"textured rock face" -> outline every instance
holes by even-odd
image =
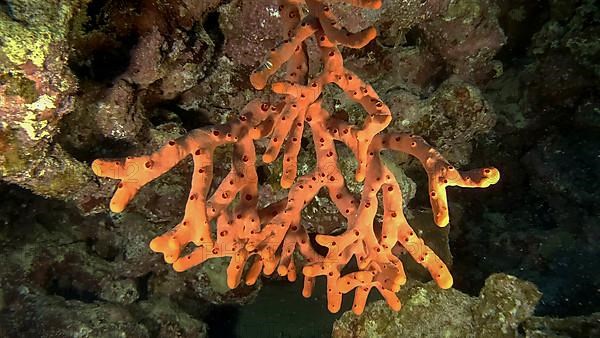
[[[208,329],[202,320],[211,304],[239,304],[252,301],[261,286],[229,290],[224,284],[223,261],[182,275],[166,268],[152,256],[147,246],[151,233],[146,220],[133,213],[114,221],[105,216],[82,217],[74,207],[54,201],[32,196],[23,191],[1,185],[0,194],[7,199],[0,207],[0,253],[4,258],[0,270],[0,336],[24,336],[45,333],[49,336],[71,336],[92,337],[122,335],[137,337],[171,336],[177,332],[185,337],[204,337]]]
[[[2,37],[0,48],[0,179],[26,187],[41,195],[65,199],[87,189],[88,193],[94,189],[87,167],[73,158],[58,145],[53,144],[53,139],[57,133],[59,121],[72,110],[77,81],[67,65],[69,48],[67,41],[72,24],[85,8],[87,1],[45,2],[20,0],[6,2],[0,11],[0,30]]]
[[[426,284],[416,284],[401,292],[402,311],[396,313],[389,310],[381,300],[368,306],[363,315],[359,317],[347,311],[334,325],[332,337],[428,337],[433,336],[456,337],[515,337],[517,333],[517,326],[532,315],[534,308],[541,296],[536,287],[532,284],[504,274],[497,274],[489,277],[479,297],[471,297],[456,290],[440,290],[430,283]]]
[[[274,47],[280,39],[281,31],[280,24],[280,15],[276,2],[268,0],[237,0],[229,3],[219,9],[220,17],[219,24],[225,38],[224,47],[224,53],[228,57],[236,64],[247,67],[251,69],[261,62],[265,55],[265,51]]]
[[[599,197],[599,184],[597,152],[600,142],[598,130],[599,104],[597,87],[600,83],[597,64],[590,63],[589,57],[598,52],[598,14],[600,10],[597,1],[553,1],[546,5],[518,0],[502,2],[500,18],[510,42],[503,52],[507,67],[504,75],[489,82],[484,89],[484,95],[495,110],[497,121],[490,138],[496,141],[480,146],[481,153],[494,154],[506,173],[502,186],[494,195],[503,198],[494,202],[495,211],[477,212],[481,216],[465,218],[465,224],[453,229],[453,234],[460,234],[454,246],[455,261],[464,263],[453,267],[466,273],[462,285],[471,292],[478,290],[487,276],[498,269],[535,283],[544,294],[537,310],[540,315],[566,316],[584,315],[597,310],[600,295],[589,291],[596,288],[599,261],[586,258],[599,256],[596,230],[598,211],[594,206]],[[492,269],[487,262],[495,262]],[[465,271],[477,271],[469,275]]]
[[[506,38],[498,22],[499,9],[494,1],[466,0],[458,0],[450,3],[446,12],[437,20],[433,20],[426,23],[421,27],[428,45],[445,61],[451,72],[468,81],[481,82],[502,74],[502,66],[500,62],[493,60],[497,52],[506,42]]]
[[[66,300],[62,297],[43,295],[22,286],[19,291],[21,299],[18,307],[14,306],[10,307],[11,314],[0,317],[0,333],[4,336],[83,337],[169,337],[175,336],[201,338],[207,336],[207,325],[183,312],[178,306],[166,299],[162,299],[151,301],[142,301],[129,308],[119,304],[103,303],[88,303],[76,300]]]
[[[480,293],[477,305],[473,308],[475,325],[478,334],[484,336],[509,337],[513,337],[517,335],[518,325],[533,314],[535,307],[542,296],[534,284],[519,279],[513,276],[502,274],[496,274],[489,277]]]
[[[465,208],[472,223],[452,222],[454,239],[466,235],[452,249],[459,252],[457,276],[474,280],[475,291],[491,272],[501,269],[535,281],[549,298],[541,305],[559,312],[581,308],[573,298],[593,305],[597,300],[595,273],[598,263],[585,257],[597,257],[597,190],[598,106],[597,21],[598,5],[591,1],[552,1],[547,10],[537,2],[517,0],[498,2],[499,10],[492,1],[388,0],[380,11],[360,10],[339,3],[332,7],[343,25],[355,31],[374,24],[379,30],[379,38],[362,52],[343,50],[348,67],[370,81],[393,110],[396,129],[422,134],[456,163],[464,164],[486,152],[508,171],[503,190],[484,195],[486,200],[495,196],[501,211]],[[280,35],[274,1],[164,1],[160,0],[106,1],[88,1],[12,1],[0,1],[0,177],[41,195],[73,201],[85,212],[102,210],[113,187],[92,179],[86,161],[96,157],[143,154],[194,127],[229,121],[254,94],[247,81],[249,71],[262,61],[265,51],[277,44]],[[54,311],[98,329],[144,335],[203,332],[202,317],[188,317],[191,303],[204,309],[206,300],[214,303],[251,302],[257,289],[245,289],[238,293],[223,292],[221,265],[177,275],[167,272],[147,248],[148,240],[181,218],[179,206],[186,200],[187,164],[143,191],[125,217],[83,220],[75,217],[55,228],[58,223],[36,226],[35,217],[60,219],[14,205],[6,224],[19,224],[40,241],[28,239],[17,244],[20,235],[5,231],[0,237],[6,264],[0,275],[2,286],[26,285],[29,291],[4,288],[0,300],[3,313],[33,313],[42,322],[66,323],[46,314]],[[568,326],[593,327],[594,317],[549,321],[533,317],[522,324],[530,335],[577,335]],[[344,224],[323,199],[308,207],[303,216],[313,231],[327,233],[343,230]],[[278,185],[281,167],[261,165],[261,200],[279,200],[283,192]],[[507,37],[509,48],[528,57],[503,71],[494,57]],[[355,107],[334,92],[329,104],[338,114],[361,118]],[[451,257],[446,233],[421,234],[430,243],[437,241],[436,251],[447,261]],[[469,328],[484,324],[494,330],[513,330],[512,324],[493,327],[498,318],[483,314],[476,322],[457,321]],[[105,329],[92,323],[99,317],[115,314],[124,319]],[[408,178],[402,184],[405,202],[422,194]],[[218,181],[228,172],[228,150],[218,156]],[[410,207],[413,225],[431,217],[412,207],[421,205],[417,198]],[[27,325],[6,316],[0,327],[12,327],[11,336]],[[398,176],[413,167],[404,158],[392,157],[388,160],[398,164]],[[414,292],[417,305],[427,296],[438,302],[434,290]],[[314,164],[310,145],[303,156],[304,173]],[[128,306],[132,304],[148,308],[140,320]],[[474,299],[449,291],[461,304],[474,304]],[[347,155],[345,177],[351,177],[355,166]],[[409,276],[420,275],[422,268],[407,264]],[[477,301],[480,311],[496,312],[492,305]],[[485,148],[485,135],[494,128],[494,136]],[[81,227],[86,234],[71,234],[70,227]],[[173,302],[163,303],[162,297],[172,297]],[[42,208],[66,208],[61,204]],[[23,260],[38,262],[22,266]],[[485,215],[476,221],[472,214]]]
[[[600,335],[600,313],[596,312],[588,316],[579,316],[562,318],[532,317],[525,321],[523,325],[523,329],[527,337],[535,338],[552,337],[560,338],[565,337],[595,337]]]
[[[139,153],[158,143],[154,138],[163,138],[154,129],[158,123],[171,122],[195,125],[224,122],[251,97],[246,79],[249,71],[262,60],[265,51],[277,44],[279,34],[277,9],[273,2],[235,1],[220,6],[220,1],[199,2],[142,0],[130,3],[99,2],[75,1],[53,5],[49,4],[30,6],[24,1],[8,1],[1,21],[14,36],[2,50],[4,70],[0,76],[0,88],[7,93],[1,104],[13,113],[4,116],[5,125],[20,126],[0,130],[0,149],[4,149],[1,168],[4,179],[29,188],[41,195],[73,200],[86,212],[99,210],[108,188],[98,186],[91,178],[85,165],[77,161],[90,159],[110,146],[113,154],[124,153],[127,145],[134,145]],[[469,3],[449,5],[449,1],[386,1],[380,11],[359,9],[338,3],[333,8],[342,23],[354,31],[373,24],[379,29],[382,49],[373,45],[367,55],[349,61],[377,79],[388,72],[381,72],[381,65],[400,71],[377,85],[385,98],[404,97],[406,102],[414,101],[417,107],[397,102],[398,114],[405,109],[412,111],[400,129],[424,131],[429,126],[448,125],[449,129],[465,130],[458,120],[438,121],[435,112],[438,108],[431,81],[442,68],[458,62],[444,56],[447,42],[424,39],[417,48],[401,46],[405,35],[409,30],[425,33],[434,25],[447,21],[452,6],[459,6],[451,18],[461,25],[447,24],[461,31],[453,41],[465,39],[477,18],[489,21],[490,32],[496,29],[492,6],[473,7]],[[470,154],[470,143],[474,135],[488,131],[494,118],[479,119],[481,114],[468,108],[462,115],[475,114],[475,120],[481,121],[469,135],[444,135],[432,128],[426,136],[459,151],[450,157],[458,163],[466,163]],[[487,46],[485,59],[478,49],[464,50],[460,57],[487,61],[497,48],[490,39],[480,39]],[[449,97],[450,104],[470,105],[486,114],[485,102],[476,97],[472,103],[458,97]],[[415,51],[422,57],[412,58],[411,67],[402,68],[410,59],[398,59],[396,55],[407,55]],[[489,67],[478,60],[468,67],[475,72]],[[12,47],[19,41],[31,48],[28,54]],[[48,40],[28,41],[47,30]],[[27,30],[18,22],[31,22]],[[466,89],[477,97],[477,88]]]
[[[82,1],[43,2],[19,0],[4,1],[0,12],[0,29],[3,41],[0,51],[0,175],[5,181],[18,184],[44,196],[74,201],[86,212],[96,209],[99,200],[97,184],[91,178],[87,164],[80,162],[100,138],[136,143],[148,132],[149,126],[143,105],[149,102],[170,100],[189,88],[205,75],[203,57],[211,57],[209,39],[202,29],[195,30],[194,22],[201,20],[208,10],[216,6],[218,1],[196,4],[181,2],[143,1],[130,3],[130,8],[123,4]],[[135,39],[140,40],[131,50],[131,62],[124,56]],[[177,26],[170,23],[172,11],[178,12]],[[148,18],[154,18],[153,24],[149,24]]]

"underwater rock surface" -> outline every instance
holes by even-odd
[[[54,140],[58,133],[60,120],[72,111],[78,84],[77,79],[68,65],[69,45],[68,41],[72,25],[85,10],[88,0],[79,0],[55,2],[19,0],[2,2],[0,14],[0,176],[5,181],[23,186],[40,195],[61,199],[74,199],[84,203],[97,189],[86,165],[78,161]]]
[[[123,215],[110,214],[106,208],[115,183],[93,177],[89,164],[93,158],[144,155],[192,129],[233,120],[247,101],[259,95],[249,85],[248,74],[279,41],[280,29],[276,1],[108,0],[70,0],[66,1],[0,0],[0,256],[0,336],[160,337],[251,336],[303,336],[298,327],[315,322],[314,336],[330,336],[333,318],[319,298],[311,308],[295,289],[291,297],[269,292],[267,301],[260,299],[262,284],[230,290],[225,285],[226,260],[215,260],[184,273],[176,273],[148,248],[148,242],[181,219],[192,168],[186,161],[142,190]],[[422,135],[456,165],[494,164],[502,173],[502,182],[487,191],[449,191],[452,223],[442,231],[434,226],[427,200],[426,179],[413,159],[384,153],[402,187],[405,212],[417,232],[451,268],[456,288],[444,291],[427,282],[429,273],[410,259],[405,265],[410,280],[420,280],[399,292],[405,308],[395,314],[381,300],[370,304],[361,318],[345,313],[335,324],[333,334],[340,337],[433,336],[444,330],[448,336],[596,337],[600,335],[600,261],[599,210],[600,192],[600,62],[600,7],[596,1],[385,0],[381,10],[363,10],[341,3],[331,5],[341,24],[354,32],[374,24],[380,33],[376,41],[359,50],[343,49],[345,65],[371,84],[394,112],[393,129]],[[311,234],[342,232],[347,225],[324,194],[307,206],[302,216]],[[287,195],[278,184],[283,165],[259,163],[260,199],[266,204]],[[364,113],[333,88],[323,104],[340,116],[360,124]],[[225,148],[215,156],[215,182],[220,181],[230,169],[231,148]],[[310,135],[304,135],[299,172],[307,173],[315,164]],[[349,152],[339,149],[342,174],[352,182],[356,163]],[[267,332],[260,319],[277,318]],[[317,53],[316,43],[308,43],[309,53]],[[348,186],[353,193],[361,190],[360,184]],[[258,153],[267,145],[257,141]],[[314,63],[311,74],[320,71]]]
[[[533,284],[505,274],[495,274],[488,278],[478,297],[472,297],[454,289],[441,290],[433,283],[422,284],[416,283],[407,287],[400,292],[400,298],[404,306],[400,312],[392,312],[382,300],[368,305],[361,317],[348,312],[334,323],[332,337],[340,338],[351,337],[506,337],[517,337],[517,328],[519,324],[532,315],[534,308],[542,295]]]

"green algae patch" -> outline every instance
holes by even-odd
[[[14,134],[7,129],[0,129],[0,176],[5,176],[21,172],[27,169],[28,165],[28,162],[21,150],[15,146],[14,138]]]
[[[36,89],[35,82],[27,78],[20,74],[4,73],[6,74],[0,74],[0,86],[6,86],[5,93],[8,96],[19,96],[28,104],[35,102],[39,96],[39,94]]]
[[[49,53],[52,44],[64,41],[67,37],[70,28],[69,23],[75,13],[77,6],[82,1],[62,1],[58,2],[52,1],[19,0],[11,2],[10,11],[0,13],[0,32],[4,33],[0,37],[0,51],[13,65],[21,65],[30,60],[37,67],[42,67]]]

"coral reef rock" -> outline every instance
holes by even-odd
[[[495,274],[488,278],[478,297],[471,297],[455,289],[441,290],[431,283],[424,284],[416,283],[400,292],[400,298],[403,304],[402,312],[394,312],[388,309],[382,300],[368,305],[362,316],[355,316],[350,312],[344,313],[340,319],[335,322],[332,335],[337,338],[354,337],[485,337],[514,337],[519,324],[530,316],[541,296],[535,285],[504,274]]]

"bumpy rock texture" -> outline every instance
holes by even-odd
[[[496,274],[489,277],[479,297],[471,297],[457,290],[439,290],[433,283],[417,284],[400,292],[403,310],[397,313],[387,309],[382,301],[376,302],[368,306],[363,316],[358,317],[346,312],[334,325],[332,335],[337,338],[348,337],[484,337],[516,337],[518,324],[531,315],[541,295],[534,285],[511,276],[502,274]]]
[[[598,310],[600,295],[594,291],[600,284],[598,277],[599,261],[591,258],[599,255],[597,226],[600,215],[596,206],[600,196],[600,164],[597,150],[600,146],[598,123],[600,104],[597,88],[600,84],[597,62],[591,61],[592,54],[598,56],[600,31],[600,7],[596,1],[552,1],[549,7],[537,7],[521,0],[504,3],[500,16],[503,26],[510,27],[509,44],[502,57],[510,62],[503,76],[493,80],[484,88],[484,94],[497,113],[497,124],[490,137],[496,141],[479,143],[479,153],[488,156],[494,153],[505,175],[497,191],[476,196],[461,195],[470,199],[484,199],[494,206],[480,209],[466,208],[465,224],[453,229],[455,262],[462,262],[454,269],[462,271],[456,284],[472,292],[478,290],[489,273],[500,270],[536,283],[544,295],[538,308],[539,314],[566,315],[584,315]]]
[[[548,337],[595,337],[600,335],[600,313],[596,312],[588,316],[580,316],[561,318],[532,317],[523,323],[523,329],[527,337],[537,338]]]
[[[18,0],[2,2],[0,13],[0,176],[3,180],[26,187],[38,194],[55,198],[66,199],[76,196],[83,199],[85,194],[92,194],[96,189],[86,165],[76,160],[58,144],[52,141],[59,131],[60,120],[73,109],[74,95],[77,89],[77,80],[68,66],[69,46],[67,42],[72,24],[85,10],[88,0],[80,0],[53,2]]]
[[[134,337],[170,336],[176,332],[187,337],[204,337],[207,331],[204,321],[212,304],[238,304],[252,301],[260,287],[231,289],[226,288],[223,263],[215,262],[209,266],[182,274],[164,268],[163,264],[147,250],[147,243],[152,235],[145,220],[133,213],[115,221],[105,216],[82,217],[75,208],[62,203],[31,196],[22,190],[1,186],[0,193],[8,199],[0,208],[0,252],[5,259],[0,271],[0,333],[9,336],[33,335],[45,332],[50,336],[77,336],[88,337],[111,336],[122,333]]]

